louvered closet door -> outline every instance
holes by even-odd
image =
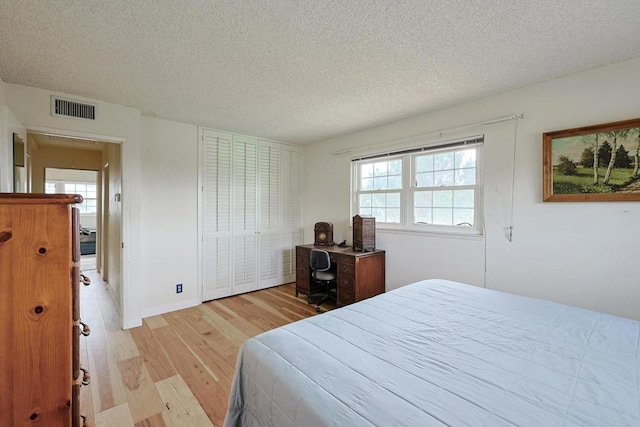
[[[261,140],[259,144],[259,177],[260,181],[259,190],[259,210],[260,214],[259,225],[260,256],[259,273],[259,289],[282,284],[281,259],[282,239],[281,226],[280,155],[280,144]]]
[[[257,289],[258,279],[257,257],[258,251],[258,230],[257,226],[258,216],[257,196],[258,188],[258,174],[257,170],[258,144],[257,140],[252,138],[233,135],[233,169],[232,173],[233,179],[233,224],[232,228],[233,240],[233,276],[232,293],[236,294],[248,292]]]
[[[202,204],[203,250],[202,249],[203,300],[209,300],[232,295],[232,259],[231,255],[232,241],[232,178],[231,174],[232,158],[232,139],[230,134],[212,131],[204,129],[202,144],[203,195]]]
[[[299,147],[286,145],[282,145],[281,150],[281,165],[280,169],[281,183],[281,202],[282,222],[281,237],[282,247],[280,252],[281,272],[281,283],[289,283],[295,281],[295,246],[302,243],[301,216],[301,178],[300,174],[301,168],[301,152]]]

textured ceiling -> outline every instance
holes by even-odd
[[[7,82],[43,88],[139,108],[147,115],[290,142],[312,142],[472,99],[640,56],[640,1],[636,0],[368,0],[337,1],[325,0],[155,0],[90,0],[20,1],[0,0],[0,77]]]

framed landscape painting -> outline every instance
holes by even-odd
[[[564,202],[611,201],[640,201],[640,173],[639,166],[640,144],[640,118],[630,120],[558,131],[543,133],[543,200]]]

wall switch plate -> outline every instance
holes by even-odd
[[[181,284],[177,284],[176,287],[176,293],[182,293],[183,289],[183,285]]]

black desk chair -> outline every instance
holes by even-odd
[[[317,304],[316,311],[321,313],[320,305],[329,299],[336,300],[337,284],[335,271],[330,271],[331,267],[331,262],[329,254],[327,251],[312,249],[310,253],[310,267],[312,271],[312,280],[314,284],[323,285],[325,290],[323,293],[311,295],[309,298],[314,297],[321,297]]]

